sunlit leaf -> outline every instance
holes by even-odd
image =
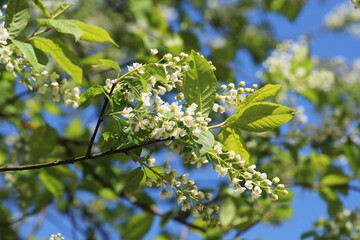
[[[229,117],[226,121],[227,126],[232,127],[237,127],[250,132],[261,132],[271,130],[280,126],[289,121],[294,115],[294,111],[287,107],[280,105],[268,102],[261,102],[259,103],[253,103],[242,109],[235,114]]]
[[[186,101],[190,104],[194,103],[198,105],[197,111],[199,111],[206,116],[210,113],[216,97],[217,82],[216,78],[209,62],[200,55],[194,51],[192,51],[190,57],[189,55],[188,64],[190,68],[185,74],[183,86],[183,90]]]
[[[68,20],[46,19],[37,19],[37,22],[39,26],[44,27],[52,27],[58,31],[58,32],[66,34],[70,34],[74,36],[76,41],[80,40],[79,39],[83,34],[83,32],[80,27],[79,27],[75,24],[70,21],[72,20]]]
[[[71,22],[75,24],[83,31],[83,35],[79,38],[82,40],[93,42],[103,42],[108,41],[115,45],[115,46],[119,47],[111,37],[107,31],[99,27],[88,25],[80,21],[75,20],[71,20]]]
[[[77,85],[81,87],[82,77],[82,69],[80,66],[78,58],[73,51],[71,51],[65,43],[58,39],[49,39],[37,37],[34,37],[33,40],[36,47],[45,52],[50,54],[55,60],[74,80]]]

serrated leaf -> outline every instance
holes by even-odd
[[[43,67],[42,68],[37,59],[37,57],[35,51],[32,45],[28,43],[26,43],[13,39],[12,41],[15,45],[24,55],[24,56],[29,62],[32,66],[34,70],[38,73],[39,73],[42,71]]]
[[[111,60],[105,59],[100,59],[99,61],[103,64],[95,65],[93,66],[96,67],[103,67],[103,66],[105,67],[112,68],[120,72],[121,70],[119,65],[117,65],[119,64]]]
[[[74,53],[74,52],[69,49],[65,43],[58,39],[49,39],[37,37],[34,37],[33,40],[36,47],[45,52],[50,54],[61,67],[72,77],[77,85],[81,87],[82,77],[82,69],[79,62],[78,57]]]
[[[164,68],[161,66],[157,66],[156,64],[152,63],[151,64],[147,64],[145,68],[147,73],[151,74],[152,75],[158,79],[165,81],[166,81],[166,76]]]
[[[99,85],[94,85],[88,89],[80,96],[79,103],[79,107],[82,108],[86,108],[91,105],[92,100],[94,97],[103,93],[103,87]]]
[[[122,232],[122,239],[125,240],[129,240],[142,239],[142,238],[149,230],[152,224],[154,216],[150,213],[148,212],[144,212],[131,218],[127,221],[125,226]]]
[[[190,104],[194,103],[198,105],[197,111],[200,111],[203,115],[208,116],[213,106],[216,97],[217,81],[210,64],[204,58],[194,51],[192,50],[191,54],[189,57],[188,62],[190,69],[185,73],[183,85],[183,91],[186,101]]]
[[[61,15],[62,14],[66,11],[72,6],[75,4],[63,3],[65,4],[62,4],[55,10],[51,16],[52,19],[54,19]]]
[[[251,132],[261,132],[271,130],[280,126],[289,121],[294,115],[294,111],[287,107],[281,105],[268,102],[261,102],[259,103],[254,103],[250,104],[233,115],[229,117],[226,121],[227,126],[234,128],[234,127],[238,127],[244,130]]]
[[[58,31],[58,32],[66,34],[70,34],[74,36],[76,41],[78,41],[83,34],[83,32],[80,27],[79,27],[75,24],[70,21],[72,20],[66,20],[48,19],[37,19],[37,22],[39,26],[44,27],[52,27]]]
[[[135,92],[137,96],[141,96],[141,93],[147,89],[146,84],[146,83],[142,78],[131,76],[127,76],[124,80],[128,83],[131,89]]]
[[[236,210],[236,206],[232,198],[228,197],[224,199],[224,200],[220,206],[220,221],[223,226],[230,226],[235,217],[237,212]]]
[[[223,127],[217,136],[218,140],[230,150],[233,150],[235,153],[240,155],[243,160],[244,158],[247,162],[249,159],[250,155],[248,151],[245,143],[241,134],[241,132],[238,128],[224,127]]]
[[[241,103],[237,105],[237,111],[238,111],[243,107],[251,103],[260,102],[265,101],[275,96],[282,86],[283,85],[276,85],[268,84],[253,93],[247,96]]]
[[[327,186],[334,186],[347,184],[351,179],[350,177],[344,174],[330,174],[323,176],[320,180],[320,184]]]
[[[41,171],[39,175],[40,180],[41,180],[44,185],[48,190],[56,199],[61,200],[64,192],[64,188],[62,183],[56,178],[50,175],[46,172],[45,171]]]
[[[142,180],[144,176],[144,173],[140,166],[126,174],[124,187],[123,190],[124,192],[131,193],[136,191],[139,187]]]
[[[29,1],[27,0],[9,0],[7,4],[7,8],[5,12],[5,27],[6,29],[7,27],[10,38],[14,38],[19,35],[22,31],[27,25],[29,21],[30,17],[30,10]]]
[[[70,20],[75,24],[83,31],[83,35],[80,38],[81,40],[93,42],[103,42],[108,41],[115,45],[115,46],[119,47],[111,37],[107,31],[99,27],[88,25],[80,21],[74,20]]]
[[[199,135],[197,140],[195,140],[196,142],[197,143],[201,145],[200,149],[199,147],[199,152],[200,156],[202,156],[204,155],[213,147],[214,143],[214,137],[212,133],[209,130],[205,131],[201,130],[200,135]]]

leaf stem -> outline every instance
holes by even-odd
[[[226,121],[225,121],[221,123],[216,125],[210,126],[207,128],[210,129],[217,128],[226,126]]]

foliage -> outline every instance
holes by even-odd
[[[343,207],[341,195],[347,195],[360,172],[359,156],[360,102],[357,86],[359,77],[359,59],[349,66],[345,63],[312,58],[308,41],[277,43],[270,24],[264,20],[255,24],[250,21],[249,11],[276,12],[294,22],[307,1],[180,1],[176,0],[160,1],[135,0],[129,1],[80,1],[76,4],[36,0],[9,0],[1,12],[0,51],[0,117],[5,126],[14,126],[16,134],[10,130],[1,131],[0,174],[0,239],[22,239],[21,226],[26,225],[27,216],[46,214],[47,209],[52,209],[70,219],[73,229],[84,239],[109,239],[110,234],[118,234],[124,239],[143,239],[153,227],[164,229],[158,239],[178,239],[180,232],[170,230],[176,221],[204,239],[221,239],[234,233],[239,236],[260,222],[278,225],[292,216],[293,191],[287,187],[297,185],[305,189],[316,190],[328,207],[329,220],[315,223],[316,229],[303,234],[301,238],[330,239],[345,237],[356,239],[358,232],[351,229],[359,222],[358,210],[348,211]],[[244,81],[237,81],[237,69],[233,69],[237,49],[247,49],[255,63],[264,62],[263,83],[246,85]],[[326,29],[339,31],[351,28],[359,21],[358,12],[348,8],[334,13],[342,16],[342,21],[334,21],[334,14],[327,18]],[[324,116],[319,128],[306,122],[307,117],[295,103],[300,99],[306,99]],[[198,181],[197,174],[205,170],[209,183]],[[336,163],[341,158],[349,164],[350,172]],[[96,115],[96,122],[87,127],[89,114]],[[204,57],[199,52],[205,45],[209,49]],[[61,234],[56,234],[51,239],[61,239]],[[157,227],[156,216],[162,217]],[[301,151],[303,147],[310,148],[308,152]],[[268,50],[276,48],[269,56]],[[201,35],[213,35],[206,39]]]

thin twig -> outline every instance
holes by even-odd
[[[145,146],[152,144],[169,140],[174,139],[171,137],[167,138],[155,140],[151,140],[144,142],[128,147],[120,149],[107,151],[107,152],[100,153],[89,155],[90,156],[85,155],[78,157],[64,160],[60,161],[55,161],[51,162],[34,164],[18,166],[6,166],[0,167],[0,172],[19,171],[34,169],[39,169],[43,168],[56,166],[61,165],[71,164],[82,161],[90,159],[97,159],[102,157],[116,154],[121,153],[127,153],[132,150]]]

